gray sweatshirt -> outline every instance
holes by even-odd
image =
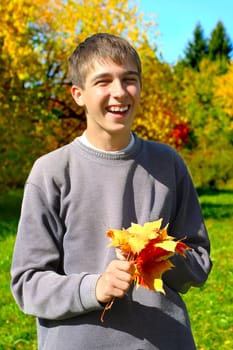
[[[71,143],[38,159],[35,163],[26,183],[12,265],[12,291],[18,304],[25,313],[36,316],[38,329],[38,350],[67,350],[116,349],[139,350],[145,349],[182,350],[191,350],[195,348],[187,312],[179,292],[185,293],[191,286],[201,286],[206,280],[211,267],[209,255],[209,242],[195,190],[185,164],[176,151],[167,145],[143,140],[135,136],[134,146],[123,154],[111,154],[91,149],[76,139]],[[133,285],[123,299],[116,299],[111,310],[106,313],[104,323],[101,323],[100,318],[103,307],[96,299],[95,288],[97,280],[111,260],[116,258],[114,248],[108,247],[109,240],[104,233],[110,228],[120,229],[129,227],[132,222],[141,224],[163,218],[163,225],[169,224],[169,233],[178,239],[186,237],[185,243],[194,249],[187,252],[187,257],[176,256],[172,258],[175,267],[164,274],[165,295],[140,287],[136,289]]]

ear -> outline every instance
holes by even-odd
[[[75,85],[74,84],[71,88],[71,94],[75,101],[79,106],[84,106],[83,95],[83,90],[79,87]]]

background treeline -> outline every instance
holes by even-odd
[[[67,70],[67,58],[79,42],[95,32],[105,31],[124,36],[139,50],[143,64],[143,90],[140,109],[134,124],[134,130],[142,137],[169,143],[180,151],[187,162],[197,187],[218,187],[232,180],[233,166],[232,158],[233,150],[233,78],[232,43],[222,22],[217,23],[209,38],[205,38],[204,31],[199,22],[194,29],[193,38],[188,44],[183,55],[174,66],[169,64],[157,53],[156,40],[157,25],[153,20],[147,21],[139,12],[133,1],[117,0],[57,1],[41,0],[34,2],[27,0],[8,0],[0,3],[1,26],[0,39],[0,132],[1,139],[0,160],[1,165],[0,180],[0,189],[22,187],[34,160],[39,156],[70,141],[85,129],[85,117],[83,111],[76,106],[70,95],[70,83]]]

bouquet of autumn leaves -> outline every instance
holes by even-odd
[[[142,226],[133,222],[129,228],[120,230],[116,229],[109,229],[106,234],[111,240],[109,245],[120,249],[122,254],[129,260],[134,261],[135,267],[135,271],[132,279],[135,283],[137,287],[142,286],[148,289],[160,292],[165,294],[163,286],[162,276],[164,272],[170,269],[174,266],[169,259],[171,257],[176,253],[185,256],[185,251],[190,249],[187,245],[180,240],[175,241],[174,237],[168,235],[167,232],[168,225],[163,228],[161,228],[162,219],[146,223]],[[105,311],[111,308],[113,301],[108,305],[106,306]]]

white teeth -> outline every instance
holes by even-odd
[[[123,106],[125,107],[121,106],[123,107],[113,106],[111,107],[109,107],[109,111],[112,112],[124,112],[128,110],[128,106]]]

